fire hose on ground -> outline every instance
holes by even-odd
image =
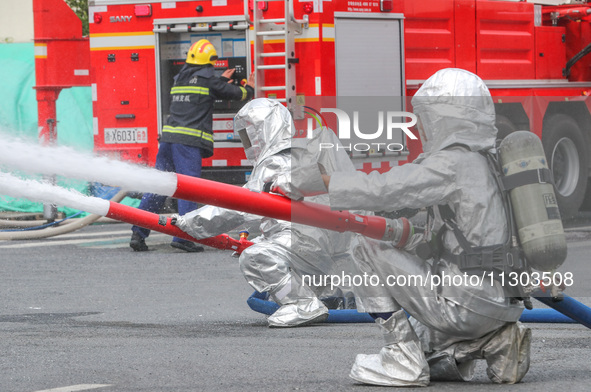
[[[580,323],[591,329],[591,313],[588,312],[589,308],[570,297],[564,296],[561,300],[563,303],[560,311],[550,308],[524,310],[520,318],[520,322],[537,323]],[[330,309],[327,322],[332,323],[375,323],[374,319],[366,313],[361,313],[354,309]],[[247,299],[247,303],[252,310],[268,315],[272,314],[280,307],[274,302],[268,300],[266,293],[255,292]],[[548,297],[535,297],[540,301],[547,304],[552,307],[556,306],[554,300]],[[583,314],[583,317],[577,316],[577,314]],[[571,314],[574,318],[569,317]]]

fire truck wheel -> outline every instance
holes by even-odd
[[[507,117],[503,115],[496,115],[495,125],[498,130],[497,139],[501,140],[511,133],[517,131],[516,127],[512,121]]]
[[[545,153],[556,184],[556,194],[559,207],[563,218],[573,217],[578,211],[584,199],[587,183],[587,158],[585,138],[578,124],[572,117],[562,114],[555,114],[547,119],[544,123],[542,139]]]

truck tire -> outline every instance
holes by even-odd
[[[578,211],[583,201],[587,185],[587,169],[588,161],[586,140],[578,124],[572,117],[562,114],[554,114],[544,122],[542,140],[549,167],[553,174],[556,187],[556,195],[562,218],[569,218],[574,216]]]
[[[496,118],[495,125],[498,131],[497,136],[497,140],[502,140],[508,135],[516,131],[517,129],[513,122],[505,115],[497,115]]]

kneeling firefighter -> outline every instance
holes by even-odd
[[[301,276],[325,276],[346,270],[351,262],[350,245],[353,234],[339,233],[212,206],[206,206],[177,218],[177,226],[190,235],[198,239],[210,237],[235,229],[245,230],[258,225],[263,235],[253,240],[254,244],[243,251],[239,258],[240,267],[248,283],[259,292],[266,292],[281,307],[267,319],[270,327],[295,327],[323,321],[328,317],[328,309],[317,296],[322,295],[348,295],[348,291],[331,294],[324,285],[303,284]],[[247,158],[253,165],[252,173],[245,187],[256,192],[270,191],[271,186],[283,185],[284,192],[300,200],[303,196],[298,190],[296,183],[311,176],[320,180],[315,185],[321,193],[325,193],[326,189],[320,177],[321,171],[330,174],[337,170],[356,171],[346,152],[320,150],[320,143],[338,143],[335,133],[326,127],[315,130],[312,138],[294,138],[295,128],[289,111],[280,103],[266,99],[255,99],[243,107],[235,116],[234,126],[242,140]],[[305,199],[328,205],[327,194]]]
[[[382,284],[371,288],[371,297],[359,299],[358,305],[373,316],[384,335],[385,345],[378,354],[357,356],[350,373],[351,378],[366,384],[393,386],[427,386],[431,380],[471,380],[477,359],[486,359],[488,376],[494,383],[515,383],[521,380],[529,369],[531,331],[518,322],[524,306],[496,279],[487,279],[481,282],[473,279],[488,273],[496,253],[492,250],[508,242],[509,232],[502,196],[486,158],[481,152],[494,149],[496,143],[495,110],[489,90],[480,78],[468,71],[457,69],[444,69],[431,76],[417,92],[412,101],[424,152],[412,163],[394,167],[386,173],[335,173],[331,176],[324,176],[333,209],[356,209],[373,211],[429,208],[430,211],[425,237],[431,238],[431,232],[439,233],[439,253],[426,260],[417,255],[417,249],[398,249],[390,243],[359,237],[353,253],[358,270],[379,276]],[[463,238],[459,239],[443,217],[444,211],[450,211],[455,225]],[[464,257],[464,244],[479,253],[479,257]],[[474,262],[467,273],[461,260]]]

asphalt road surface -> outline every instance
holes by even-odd
[[[264,315],[252,311],[245,302],[252,291],[241,275],[235,258],[228,253],[209,248],[202,254],[188,254],[169,247],[170,237],[155,233],[147,242],[152,251],[134,254],[128,246],[130,233],[128,224],[92,225],[71,234],[43,240],[0,241],[0,392],[73,391],[336,391],[381,391],[385,388],[361,386],[347,376],[357,353],[377,353],[382,344],[381,334],[374,324],[323,324],[305,328],[280,330],[267,328]],[[432,382],[428,390],[457,391],[589,391],[591,383],[591,330],[578,324],[528,324],[533,330],[532,362],[529,372],[521,384],[510,386],[493,385],[485,375],[485,364],[479,364],[475,381],[467,383]],[[575,285],[566,293],[591,306],[590,270],[591,235],[585,227],[569,233],[569,258],[560,271],[573,273]]]

